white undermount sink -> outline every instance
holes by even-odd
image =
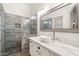
[[[49,37],[43,36],[38,37],[40,38],[40,41],[45,43],[52,42],[51,38]]]
[[[48,42],[48,40],[43,38],[39,38],[42,40],[39,41],[46,43]]]

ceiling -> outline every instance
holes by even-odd
[[[52,5],[54,3],[29,3],[27,4],[31,6],[31,8],[32,12],[31,10],[32,15],[36,15],[37,14],[37,10],[38,12],[39,10],[44,8],[42,7],[45,5]]]

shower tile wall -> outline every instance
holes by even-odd
[[[22,31],[22,53],[30,51],[29,50],[29,46],[28,43],[29,45],[28,38],[27,38],[30,34],[30,25],[29,24],[31,23],[26,21],[30,19],[23,17],[22,18],[22,25],[21,23]]]
[[[27,19],[28,21],[28,18],[15,15],[11,14],[7,14],[6,12],[6,16],[5,27],[5,42],[4,40],[5,44],[4,42],[5,49],[5,53],[6,52],[8,48],[16,48],[16,47],[18,43],[16,42],[21,42],[22,47],[21,45],[21,47],[18,47],[22,49],[22,51],[24,51],[28,52],[29,48],[28,43],[29,45],[28,38],[27,38],[29,34],[30,36],[30,26],[29,28],[30,24],[29,22],[25,24],[24,23]],[[22,28],[16,28],[18,27],[14,24],[20,24],[20,27]]]
[[[32,19],[30,22],[30,33],[33,34],[37,34],[37,19]]]
[[[4,51],[4,36],[5,24],[5,13],[3,9],[2,4],[0,4],[0,54],[1,56]]]
[[[17,42],[21,42],[21,28],[16,27],[19,26],[15,24],[19,24],[20,27],[21,21],[21,17],[16,15],[11,14],[7,14],[6,12],[6,17],[5,30],[5,49],[10,48],[17,48]]]

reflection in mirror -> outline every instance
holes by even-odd
[[[58,7],[54,9],[53,7],[52,9],[48,11],[47,10],[47,15],[45,12],[45,15],[42,15],[40,21],[41,22],[40,25],[41,23],[40,29],[42,30],[43,29],[44,31],[44,28],[46,32],[46,29],[50,29],[52,30],[55,29],[60,30],[64,30],[64,28],[66,32],[66,30],[69,31],[75,29],[79,28],[78,27],[78,15],[77,10],[78,12],[77,8],[78,9],[77,3],[73,3],[67,4],[64,3],[64,6],[62,3],[62,6],[58,6]],[[51,12],[49,13],[48,14],[49,11]],[[51,22],[50,20],[51,18]],[[48,22],[48,20],[49,20],[49,21]],[[50,25],[50,23],[51,23],[51,24]],[[51,27],[52,27],[53,28],[51,28]],[[49,31],[50,31],[50,30],[49,30]]]
[[[73,29],[77,29],[77,24],[78,26],[77,20],[78,22],[77,15],[78,17],[77,12],[77,4],[76,4],[71,11],[71,20],[70,24],[71,22],[71,26]]]
[[[40,25],[41,25],[41,29],[52,29],[52,18],[49,18],[45,20],[41,20]]]
[[[59,17],[55,17],[54,20],[54,28],[63,28],[63,16],[57,16]]]

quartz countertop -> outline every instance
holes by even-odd
[[[47,42],[42,42],[40,37],[38,36],[36,37],[29,37],[29,39],[34,41],[41,45],[42,46],[50,50],[51,51],[53,51],[58,54],[62,56],[79,56],[79,48],[74,47],[70,45],[64,43],[56,40],[54,42],[50,39],[49,38]]]

